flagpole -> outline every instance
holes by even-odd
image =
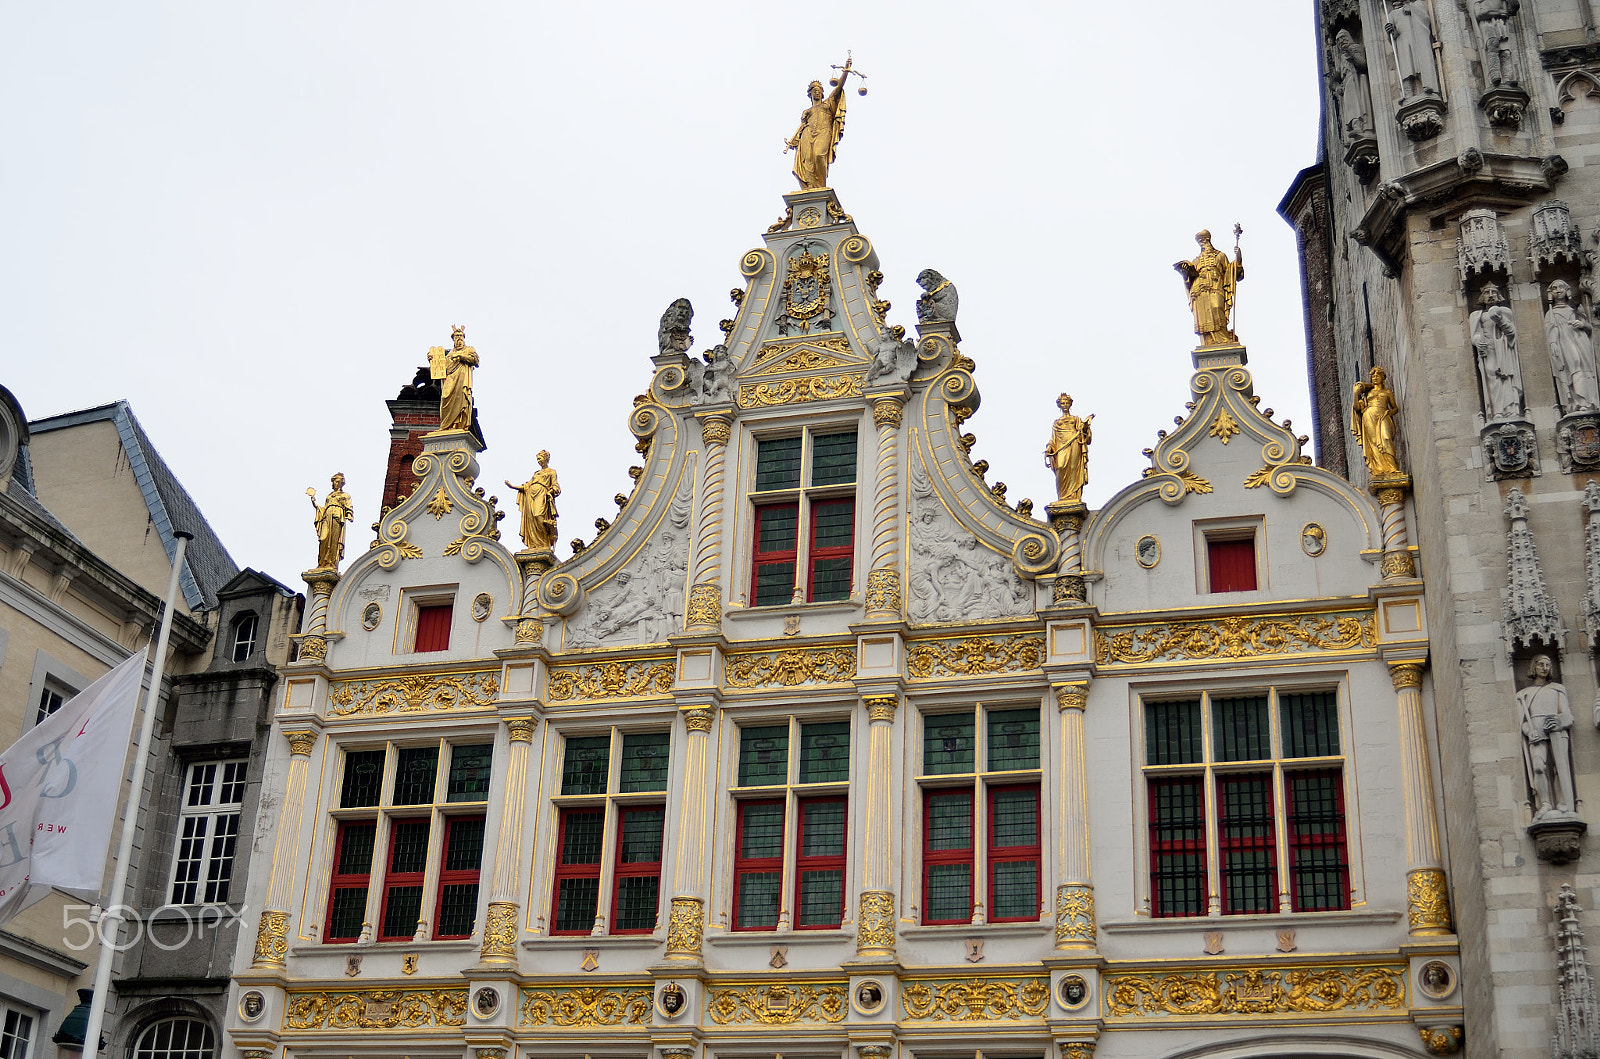
[[[112,883],[99,926],[101,941],[89,1013],[85,1029],[83,1053],[92,1058],[97,1056],[113,962],[122,924],[122,910],[133,843],[142,801],[146,767],[160,692],[178,586],[187,544],[193,534],[175,529],[176,547],[155,654],[153,671],[135,752],[132,775],[132,796],[124,816]],[[115,924],[108,937],[105,921],[109,917]]]

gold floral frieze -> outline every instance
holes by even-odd
[[[1330,652],[1348,652],[1374,648],[1377,636],[1373,610],[1295,615],[1230,616],[1215,619],[1122,626],[1103,626],[1096,630],[1096,658],[1099,665],[1138,665],[1230,660]]]
[[[674,666],[671,660],[645,659],[550,668],[548,683],[550,701],[605,699],[646,696],[670,693],[674,680]]]
[[[806,347],[818,350],[845,355],[852,353],[849,341],[843,334],[834,333],[807,337],[800,339],[787,339],[767,343],[757,350],[756,361],[760,363]]]
[[[757,373],[761,375],[771,375],[803,371],[820,371],[859,366],[859,362],[853,364],[837,357],[808,348],[803,348],[783,357],[774,360],[761,367]]]
[[[1407,1009],[1405,964],[1330,967],[1289,966],[1225,968],[1166,973],[1107,974],[1103,981],[1104,1015],[1112,1019],[1150,1019],[1202,1016],[1271,1016],[1288,1014],[1365,1015],[1400,1011]]]
[[[1036,635],[1018,635],[1009,637],[979,637],[959,639],[922,641],[911,644],[907,652],[907,669],[914,678],[930,678],[942,676],[967,676],[1014,672],[1039,668],[1044,658],[1045,646],[1043,638]]]
[[[786,1025],[801,1022],[838,1023],[845,1017],[847,983],[782,983],[715,988],[708,992],[707,1015],[717,1025]]]
[[[905,982],[902,989],[902,1007],[907,1018],[915,1020],[970,1022],[985,1021],[1005,1021],[1040,1018],[1046,1013],[1050,999],[1049,980],[1043,977],[1021,978],[972,978],[953,980],[913,980]]]
[[[648,1026],[651,1020],[652,992],[648,987],[616,987],[540,988],[523,987],[520,991],[519,1026],[587,1027]]]
[[[787,379],[779,382],[740,385],[737,402],[740,408],[770,407],[860,396],[863,372],[837,375]]]
[[[284,1017],[284,1028],[292,1030],[347,1030],[447,1028],[464,1026],[468,992],[467,987],[430,990],[367,990],[290,992]]]
[[[809,684],[848,682],[856,674],[856,652],[853,645],[848,647],[802,648],[728,655],[725,668],[725,682],[729,688],[744,689],[778,686],[792,687]]]
[[[445,711],[492,707],[500,690],[498,670],[476,672],[425,674],[365,680],[334,681],[329,690],[329,712],[336,716],[426,711]]]

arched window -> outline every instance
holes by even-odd
[[[242,662],[247,660],[255,648],[258,625],[258,617],[253,613],[247,613],[236,618],[233,624],[233,634],[231,660],[235,662]]]
[[[140,1036],[134,1050],[134,1059],[215,1059],[215,1044],[213,1032],[205,1022],[187,1018],[173,1018],[157,1022],[147,1028]]]

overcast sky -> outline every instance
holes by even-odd
[[[388,400],[460,322],[483,360],[474,385],[486,440],[481,482],[500,497],[514,548],[516,509],[502,479],[526,480],[545,447],[562,482],[560,539],[587,538],[629,485],[631,396],[647,387],[659,315],[675,296],[694,301],[696,351],[717,343],[740,259],[782,211],[781,195],[796,188],[783,147],[806,103],[804,88],[853,50],[870,94],[849,97],[848,126],[829,182],[879,253],[893,321],[914,329],[915,274],[936,267],[960,289],[963,351],[975,359],[983,406],[966,427],[1012,498],[1054,499],[1042,452],[1060,390],[1096,416],[1087,501],[1096,508],[1149,465],[1141,453],[1184,407],[1194,334],[1174,260],[1194,256],[1194,230],[1210,226],[1223,247],[1240,221],[1247,266],[1237,320],[1263,402],[1310,434],[1302,316],[1293,234],[1274,209],[1296,172],[1315,160],[1317,103],[1312,4],[1282,1],[996,4],[276,3],[1,4],[0,223],[4,382],[32,419],[125,398],[236,559],[297,587],[316,550],[305,491],[343,470],[357,508],[347,558],[371,540],[388,447]]]

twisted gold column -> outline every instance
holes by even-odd
[[[482,937],[480,956],[484,963],[516,963],[520,912],[516,899],[518,895],[529,756],[536,722],[531,716],[506,719],[510,739],[503,807],[501,816],[485,926]]]
[[[898,698],[894,695],[864,697],[869,719],[869,765],[867,777],[865,837],[863,859],[863,884],[857,921],[857,953],[862,956],[891,957],[895,950],[896,922],[892,852],[892,727],[898,707]]]
[[[338,572],[331,570],[308,571],[302,575],[311,590],[311,602],[303,633],[299,639],[299,659],[303,661],[320,661],[326,657],[327,641],[324,635],[327,631],[331,592],[340,579]]]
[[[1410,487],[1410,477],[1402,473],[1376,476],[1371,480],[1370,487],[1380,503],[1384,553],[1381,566],[1383,580],[1407,579],[1416,577],[1415,561],[1408,544],[1404,510],[1404,498]]]
[[[874,504],[872,556],[867,579],[866,608],[868,618],[897,619],[901,615],[903,603],[899,557],[899,503],[900,499],[898,438],[902,417],[902,406],[899,397],[883,397],[874,402],[873,417],[878,430],[878,455]]]
[[[706,847],[706,805],[709,792],[707,770],[709,734],[715,724],[715,709],[697,706],[683,711],[686,730],[685,766],[674,860],[673,891],[667,937],[666,958],[678,960],[701,960],[703,942]]]
[[[1086,590],[1082,567],[1081,530],[1087,515],[1087,506],[1080,502],[1056,501],[1046,506],[1051,524],[1058,534],[1062,544],[1062,552],[1052,590],[1052,605],[1069,606],[1086,601]]]
[[[252,966],[282,968],[285,964],[292,885],[297,864],[302,814],[310,754],[317,740],[317,732],[308,730],[282,732],[289,742],[291,754],[282,812],[278,824],[264,910],[260,916]]]
[[[1056,893],[1055,945],[1061,949],[1094,948],[1096,944],[1096,926],[1094,900],[1090,868],[1090,845],[1087,809],[1088,772],[1085,759],[1084,725],[1088,694],[1088,683],[1059,683],[1054,686],[1061,722],[1061,763],[1062,776],[1058,809],[1060,824],[1059,882]]]
[[[722,521],[726,450],[731,436],[731,420],[726,415],[709,415],[701,419],[702,440],[706,453],[706,467],[702,482],[693,566],[690,581],[691,587],[685,613],[686,629],[706,631],[720,628],[722,605],[720,587]]]
[[[1447,881],[1442,865],[1442,854],[1420,693],[1424,667],[1418,663],[1390,664],[1392,682],[1397,695],[1406,830],[1408,927],[1411,935],[1437,935],[1453,932],[1450,914]]]

